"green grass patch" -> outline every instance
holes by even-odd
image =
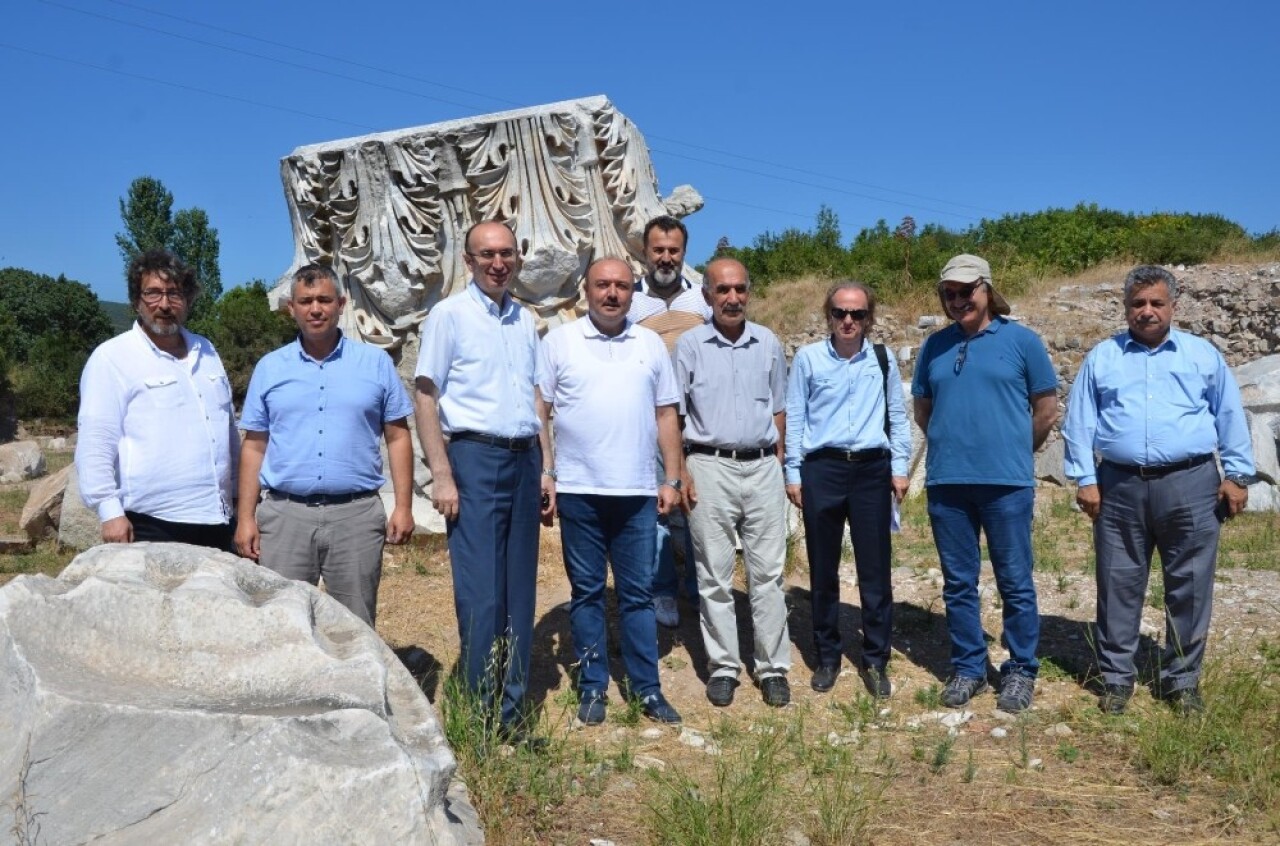
[[[1134,761],[1161,785],[1183,788],[1206,777],[1218,784],[1231,804],[1273,815],[1273,823],[1280,823],[1280,689],[1277,685],[1279,653],[1264,642],[1264,661],[1259,665],[1209,665],[1201,683],[1207,711],[1199,715],[1183,716],[1168,708],[1156,708],[1139,718],[1132,747]]]

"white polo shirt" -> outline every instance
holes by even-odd
[[[679,395],[669,354],[659,335],[628,320],[622,332],[613,338],[600,333],[588,315],[551,331],[540,344],[537,382],[543,397],[554,408],[555,460],[558,493],[655,496],[657,491],[657,407],[677,404]]]

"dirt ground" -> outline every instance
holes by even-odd
[[[889,670],[895,694],[873,721],[879,732],[866,766],[886,787],[867,831],[872,843],[1127,843],[1270,842],[1261,821],[1237,814],[1209,782],[1163,789],[1132,766],[1127,734],[1107,728],[1087,686],[1096,671],[1089,637],[1095,597],[1093,578],[1078,565],[1036,575],[1042,619],[1042,669],[1033,709],[1017,721],[996,711],[994,691],[979,695],[953,730],[938,722],[949,710],[938,708],[934,695],[949,674],[948,645],[939,573],[923,520],[906,524],[895,555],[895,653]],[[730,724],[746,730],[778,720],[802,721],[817,739],[848,731],[848,712],[868,703],[857,670],[860,617],[852,562],[842,572],[842,621],[847,662],[834,690],[822,695],[809,689],[813,664],[807,580],[802,561],[788,579],[793,704],[779,712],[764,705],[754,684],[744,675],[733,706],[718,710],[705,701],[706,662],[695,609],[682,600],[679,629],[658,628],[663,691],[684,717],[684,730],[620,726],[615,716],[623,709],[616,687],[610,691],[610,717],[602,727],[575,727],[568,689],[572,653],[568,617],[569,588],[559,556],[558,531],[545,530],[541,560],[530,698],[544,707],[548,726],[572,745],[606,751],[628,743],[637,758],[696,774],[710,772],[707,749],[690,738],[722,736]],[[440,537],[390,554],[380,595],[378,630],[394,648],[418,646],[430,657],[424,687],[434,702],[458,652],[448,559]],[[1210,657],[1216,661],[1257,661],[1253,646],[1280,636],[1280,573],[1237,569],[1218,573]],[[650,843],[642,775],[609,780],[600,795],[568,805],[554,833],[519,842],[587,843],[598,837],[620,845]],[[983,610],[995,667],[1006,657],[999,643],[1000,609],[988,568],[983,575]],[[1149,674],[1163,629],[1163,611],[1148,605],[1143,620],[1144,663]],[[750,617],[744,591],[737,593],[743,657],[751,654]],[[941,772],[926,765],[937,743],[954,743],[954,762]],[[1130,710],[1139,713],[1164,707],[1140,689]],[[610,632],[611,668],[620,677],[615,617]],[[786,842],[808,843],[797,829]]]

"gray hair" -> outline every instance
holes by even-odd
[[[863,322],[864,331],[870,329],[875,325],[876,301],[875,293],[869,285],[863,282],[854,280],[842,280],[834,283],[828,290],[825,297],[823,307],[823,321],[830,321],[830,311],[833,306],[834,298],[840,291],[847,290],[859,291],[863,293],[867,302],[868,317]]]
[[[311,287],[326,280],[332,283],[337,294],[342,297],[342,289],[336,272],[328,265],[313,263],[300,268],[295,274],[289,290],[291,300],[298,286]]]
[[[747,290],[750,290],[751,284],[750,276],[744,264],[737,259],[730,257],[719,257],[713,259],[704,267],[702,287],[705,292],[709,293],[713,292],[713,284],[710,280],[710,277],[712,268],[719,264],[732,264],[742,268],[746,281]]]
[[[1130,301],[1133,288],[1142,288],[1162,282],[1166,284],[1170,299],[1176,299],[1178,295],[1178,287],[1176,278],[1171,272],[1162,267],[1155,265],[1141,265],[1132,269],[1125,278],[1123,289],[1123,299],[1126,304]]]

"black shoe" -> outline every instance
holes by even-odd
[[[645,717],[656,722],[667,724],[678,724],[682,722],[680,714],[670,704],[661,693],[653,693],[641,699],[642,712]]]
[[[1099,707],[1102,712],[1109,715],[1119,715],[1124,713],[1134,692],[1134,685],[1112,684],[1106,684],[1099,700]]]
[[[1171,691],[1166,697],[1166,701],[1183,716],[1203,713],[1205,709],[1205,704],[1197,686]]]
[[[522,726],[516,725],[501,725],[498,731],[498,739],[505,745],[516,747],[523,747],[533,752],[539,753],[544,752],[548,748],[549,742],[547,738],[534,734]]]
[[[790,703],[791,697],[789,683],[784,675],[773,675],[761,680],[760,685],[764,702],[771,707],[784,707]]]
[[[839,666],[821,665],[814,672],[811,681],[811,685],[812,689],[818,692],[826,692],[831,690],[834,686],[840,671]]]
[[[866,667],[859,673],[869,693],[877,699],[888,699],[892,694],[892,684],[884,668]]]
[[[582,694],[578,711],[578,719],[585,725],[599,725],[605,721],[607,701],[604,692],[592,690]]]
[[[709,702],[714,706],[723,707],[730,705],[734,698],[735,690],[738,685],[738,680],[731,676],[716,676],[711,678],[706,687],[706,695]]]

